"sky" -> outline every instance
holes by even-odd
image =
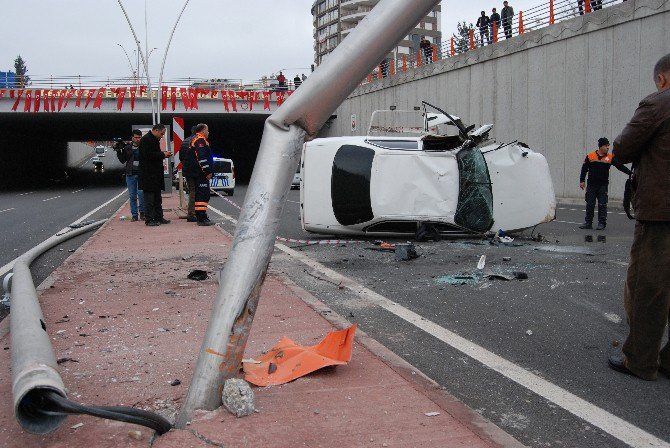
[[[310,10],[313,0],[190,0],[175,32],[166,61],[164,77],[168,80],[187,77],[255,80],[282,70],[291,78],[299,73],[308,73],[313,60],[313,28]],[[117,0],[23,0],[19,2],[3,0],[2,11],[3,25],[0,29],[0,71],[13,70],[14,60],[18,54],[22,56],[33,79],[47,79],[51,76],[74,76],[117,77],[130,76],[131,70],[123,49],[118,44],[124,46],[135,66],[134,40]],[[170,33],[185,0],[147,0],[149,49],[156,47],[149,60],[151,76],[157,77]],[[475,22],[481,10],[490,11],[491,7],[502,8],[502,0],[442,0],[442,24],[443,40],[455,32],[457,21]],[[143,47],[145,43],[144,0],[122,0]],[[543,3],[545,0],[509,0],[516,11]]]

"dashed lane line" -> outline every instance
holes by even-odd
[[[127,190],[124,189],[123,191],[106,202],[81,217],[76,221],[71,224],[77,224],[83,221],[95,213],[99,210],[108,205],[117,199],[121,196],[126,193]],[[4,276],[8,272],[12,269],[15,262],[16,258],[15,259],[6,264],[0,268],[0,277]],[[60,234],[68,229],[67,227],[56,233]]]
[[[72,191],[72,195],[73,194],[83,191],[85,189],[78,189],[80,190]]]
[[[638,427],[546,380],[499,356],[375,292],[347,277],[327,267],[303,254],[277,242],[275,247],[309,267],[328,277],[335,283],[348,289],[363,300],[380,307],[420,329],[516,383],[589,423],[630,446],[636,448],[670,448],[670,443],[660,439]],[[209,205],[209,209],[232,223],[237,225],[237,220]]]
[[[60,196],[57,196],[50,198],[42,200],[42,202],[50,201],[56,199],[60,198],[62,196],[58,195]]]
[[[19,194],[19,196],[27,195],[36,193],[33,191],[30,192],[28,192]]]
[[[15,208],[7,208],[9,209],[1,210],[0,209],[0,213],[6,212],[8,211],[15,210]]]

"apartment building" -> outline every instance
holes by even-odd
[[[373,8],[381,0],[315,0],[310,11],[313,15],[314,35],[315,64],[319,65]],[[421,36],[425,36],[432,43],[439,47],[441,43],[441,6],[437,5],[418,25],[412,32],[396,45],[396,46],[387,57],[397,60],[404,55],[414,57],[418,51]]]

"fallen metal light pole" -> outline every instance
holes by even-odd
[[[35,411],[35,404],[40,401],[40,395],[47,391],[54,391],[65,398],[65,387],[57,369],[56,358],[51,344],[30,271],[30,264],[45,251],[73,237],[89,231],[106,221],[102,220],[71,231],[60,236],[53,236],[19,257],[14,263],[11,287],[11,309],[10,316],[12,391],[16,419],[26,431],[36,434],[46,434],[57,428],[66,417],[62,415],[50,415]]]
[[[260,292],[272,253],[282,211],[294,172],[299,162],[302,145],[306,137],[314,137],[336,109],[388,52],[411,31],[416,25],[440,0],[382,0],[335,50],[328,58],[275,113],[267,119],[259,153],[227,261],[221,277],[219,290],[185,402],[177,419],[176,426],[183,429],[196,409],[213,410],[221,405],[221,394],[224,382],[238,373]]]

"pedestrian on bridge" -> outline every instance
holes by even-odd
[[[302,80],[300,76],[296,74],[293,81],[294,81],[294,87],[297,91],[298,86],[299,88],[302,83]]]
[[[670,125],[670,53],[658,60],[653,71],[657,91],[642,100],[630,121],[614,142],[614,154],[622,163],[633,162],[633,202],[636,223],[624,291],[624,305],[629,325],[629,334],[623,346],[623,357],[613,356],[608,359],[609,366],[614,370],[648,380],[655,380],[658,371],[670,377],[670,340],[661,348],[663,337],[670,318],[670,225]]]
[[[144,195],[143,190],[138,187],[139,183],[139,143],[142,136],[141,130],[135,129],[132,133],[132,141],[117,151],[117,157],[120,162],[125,164],[125,178],[129,196],[130,208],[132,217],[131,221],[135,222],[138,221],[138,210],[139,212],[139,219],[144,219]]]
[[[171,156],[171,152],[165,151],[161,151],[160,145],[160,141],[164,136],[166,132],[165,126],[159,123],[154,125],[150,132],[146,133],[140,140],[139,147],[139,188],[144,191],[145,207],[145,224],[148,226],[157,226],[170,223],[163,215],[161,191],[165,189],[164,182],[164,176],[163,159],[167,158]]]
[[[480,40],[482,48],[485,44],[484,37],[486,37],[488,44],[491,44],[491,37],[489,33],[490,20],[488,16],[486,15],[485,11],[481,11],[481,14],[477,21],[476,26],[479,28]]]
[[[609,179],[609,172],[612,165],[629,176],[633,173],[626,167],[618,161],[609,153],[610,143],[608,139],[604,137],[598,140],[598,149],[588,154],[583,163],[580,175],[580,187],[583,191],[586,188],[585,198],[586,202],[586,214],[584,223],[578,228],[583,229],[592,229],[596,200],[598,203],[598,225],[596,230],[605,230],[607,219],[607,210]],[[588,173],[588,186],[585,182]]]
[[[210,226],[215,224],[207,216],[208,205],[210,198],[210,183],[213,173],[213,157],[209,143],[207,139],[209,135],[209,130],[207,124],[198,124],[195,128],[195,136],[191,142],[188,154],[189,161],[187,164],[188,168],[187,177],[195,178],[194,201],[194,208],[197,224],[200,226]]]
[[[514,9],[509,5],[508,1],[504,1],[503,4],[504,6],[501,12],[501,18],[504,31],[506,38],[507,39],[511,38],[513,33],[512,32],[513,21],[514,15]]]

